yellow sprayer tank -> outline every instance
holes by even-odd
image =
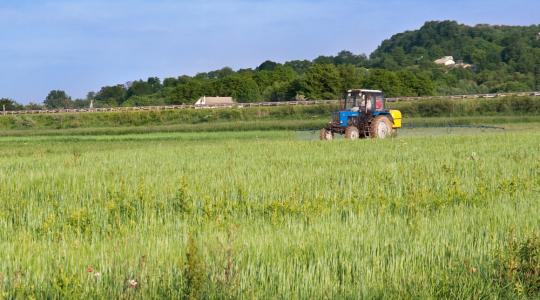
[[[394,129],[401,128],[402,126],[402,113],[398,110],[389,110],[390,113],[394,121],[393,127]]]

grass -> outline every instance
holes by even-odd
[[[538,244],[540,200],[540,134],[535,124],[512,125],[510,130],[458,131],[447,134],[415,134],[427,129],[405,129],[400,138],[380,141],[373,140],[320,142],[295,132],[279,131],[132,134],[105,136],[85,136],[0,137],[0,298],[290,298],[538,298]]]

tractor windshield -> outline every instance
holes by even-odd
[[[356,107],[360,107],[363,99],[362,98],[361,94],[355,93],[348,93],[345,99],[344,108],[346,110],[351,110]]]

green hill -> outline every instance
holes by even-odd
[[[436,93],[447,94],[469,92],[490,92],[528,90],[540,89],[540,25],[524,26],[504,26],[482,25],[470,26],[459,24],[455,21],[427,22],[419,30],[409,31],[395,35],[381,44],[371,55],[372,66],[389,70],[416,69],[429,70],[436,85]],[[433,66],[433,61],[444,56],[453,56],[455,60],[460,60],[473,66],[472,70],[455,69],[451,70],[443,69]]]

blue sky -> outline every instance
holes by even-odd
[[[385,39],[396,33],[419,28],[425,21],[450,19],[467,24],[479,23],[525,25],[540,23],[540,0],[429,1],[425,0],[398,1],[306,0],[202,0],[198,1],[162,0],[0,0],[0,96],[14,99],[22,103],[41,102],[51,89],[62,89],[74,97],[84,97],[88,91],[97,91],[100,87],[155,76],[162,78],[213,70],[226,66],[236,69],[257,66],[266,59],[281,62],[294,59],[312,59],[320,55],[332,55],[343,49],[369,54]]]

